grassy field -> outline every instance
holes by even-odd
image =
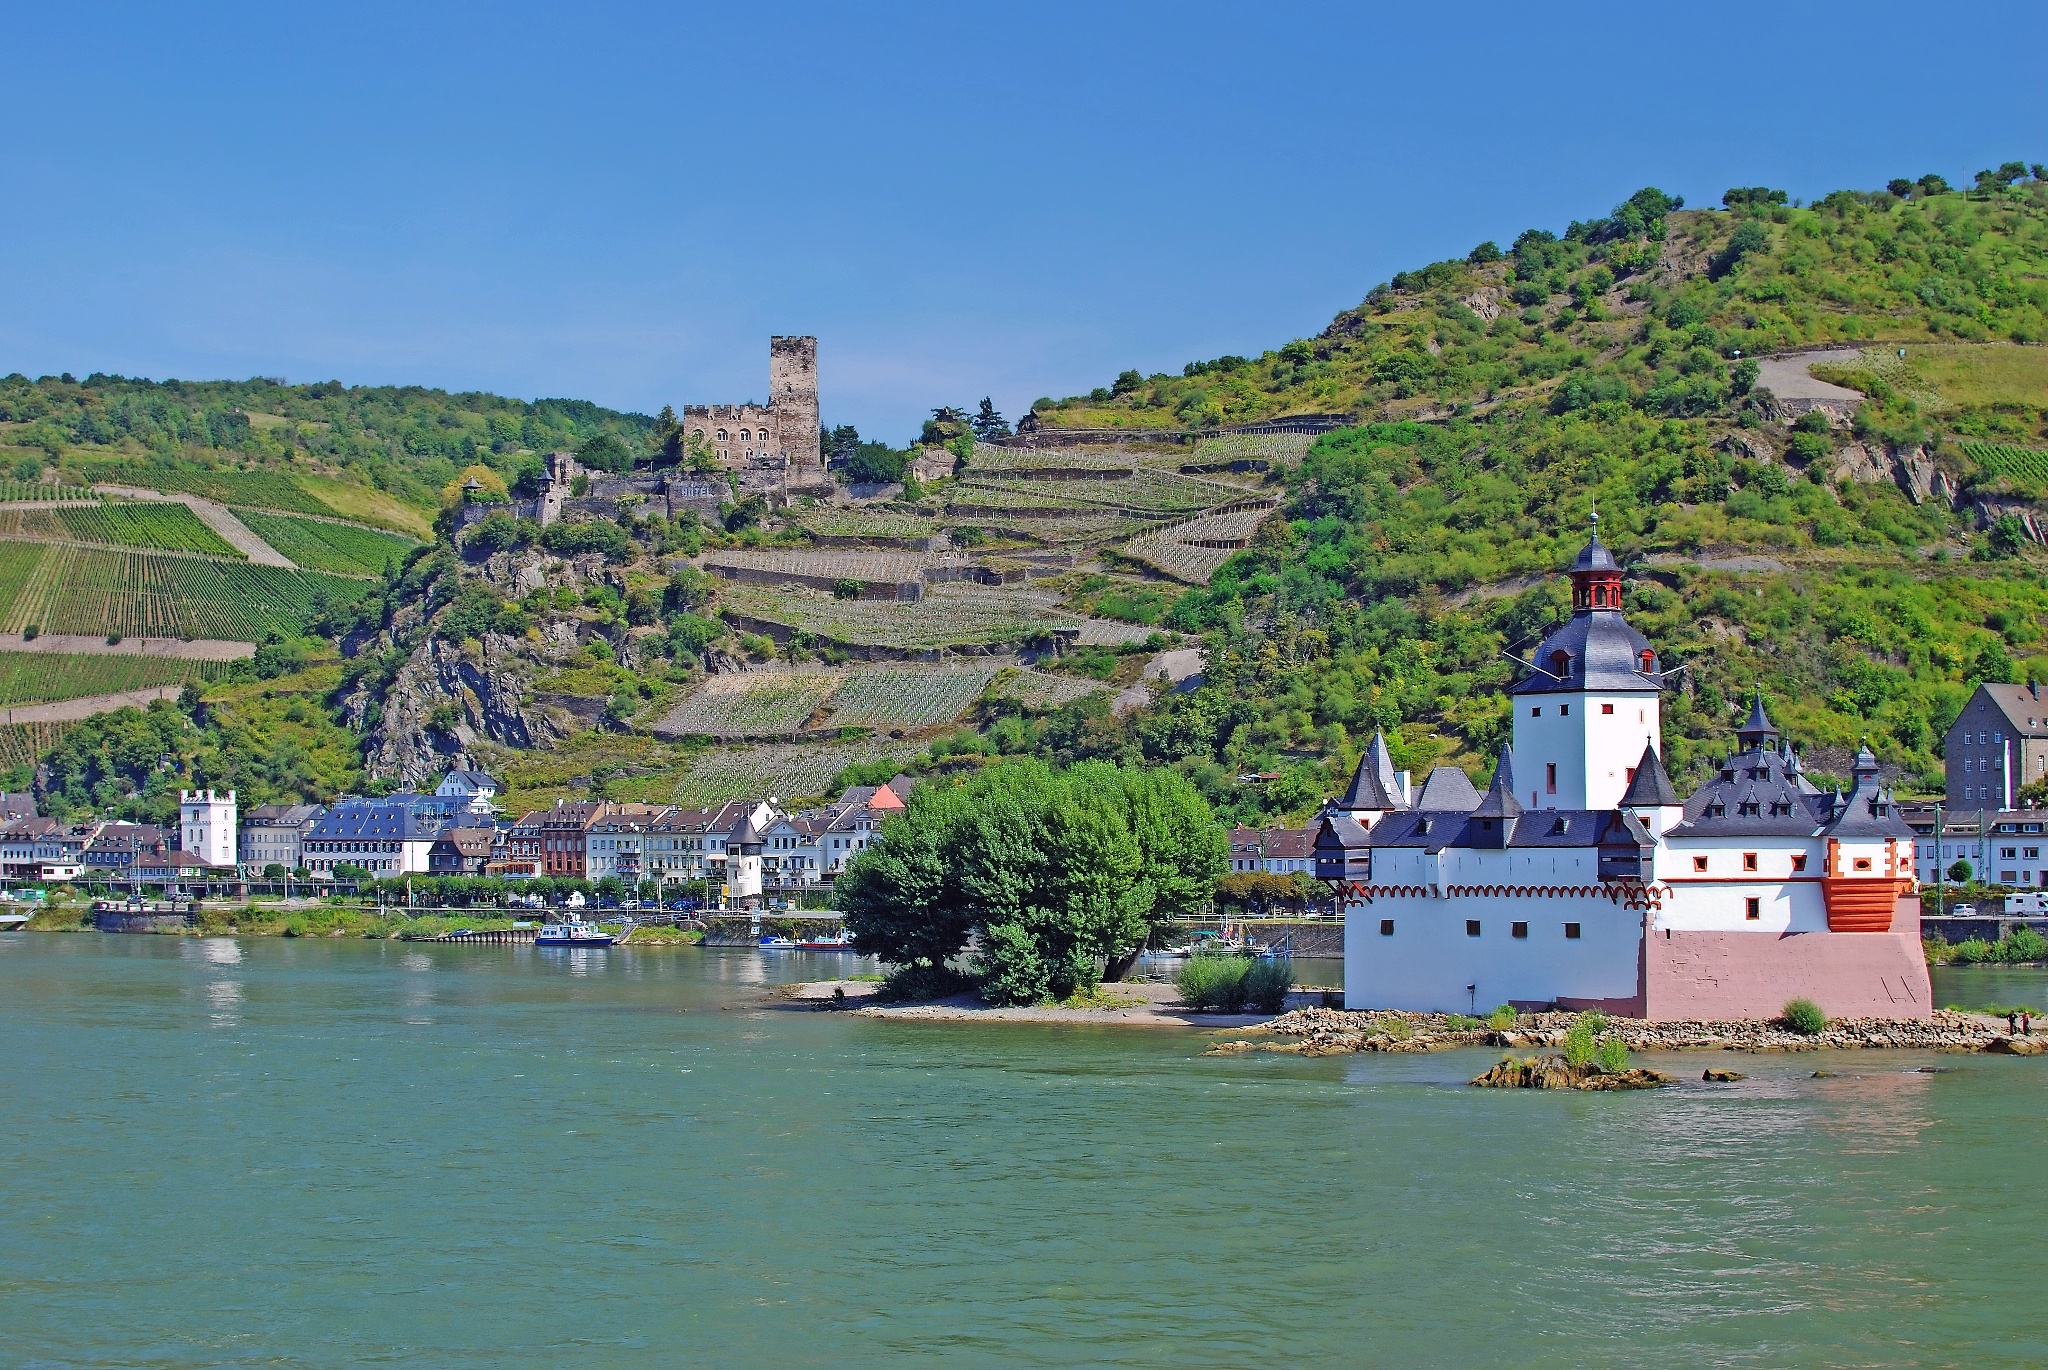
[[[295,478],[302,487],[326,507],[318,509],[305,509],[300,512],[333,514],[386,528],[421,539],[432,537],[432,525],[428,514],[384,492],[369,487],[312,475],[300,475]]]
[[[222,661],[199,661],[159,656],[0,652],[0,706],[49,702],[199,680],[217,680],[227,675],[233,663]]]
[[[1909,348],[1906,364],[1911,374],[1951,404],[1961,407],[2009,405],[2039,408],[2048,405],[2048,349],[2004,343],[1924,345]]]
[[[238,508],[234,512],[250,529],[302,569],[348,576],[381,575],[389,558],[402,558],[418,544],[414,540],[366,528]]]
[[[17,632],[32,624],[45,631],[139,636],[206,637],[256,642],[271,631],[297,636],[309,618],[314,591],[323,589],[333,603],[347,602],[363,592],[363,582],[271,567],[131,551],[10,543],[0,545],[0,630]]]
[[[1073,626],[1077,620],[1060,609],[1056,598],[1041,592],[984,587],[970,584],[945,584],[929,587],[922,601],[835,600],[827,594],[735,584],[721,588],[720,603],[740,614],[777,623],[833,641],[888,646],[909,650],[1022,642],[1061,626]]]

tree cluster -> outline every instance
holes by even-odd
[[[975,965],[985,997],[999,1004],[1060,999],[1126,973],[1157,927],[1203,909],[1228,859],[1227,839],[1206,802],[1184,778],[1166,769],[1125,769],[1095,761],[1057,773],[1038,760],[1022,759],[985,768],[963,784],[929,783],[915,790],[905,814],[886,822],[877,840],[840,877],[837,901],[858,949],[902,967],[939,971],[978,943]]]

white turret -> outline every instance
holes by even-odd
[[[233,868],[237,863],[238,819],[236,793],[231,790],[222,795],[209,789],[199,791],[180,791],[180,849],[198,858],[211,867]]]
[[[1651,644],[1628,624],[1621,613],[1621,572],[1613,556],[1597,539],[1597,513],[1594,533],[1572,568],[1573,610],[1571,620],[1542,640],[1526,678],[1511,689],[1518,795],[1531,809],[1612,810],[1620,805],[1646,747],[1661,755],[1660,701],[1664,678]]]

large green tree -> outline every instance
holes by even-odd
[[[901,966],[938,967],[958,957],[975,937],[983,993],[995,1003],[1024,1003],[1060,998],[1126,972],[1160,922],[1198,910],[1227,862],[1227,839],[1195,788],[1174,772],[1124,770],[1098,761],[1059,772],[1028,758],[989,768],[963,784],[921,788],[906,813],[885,825],[877,842],[854,862],[839,884],[839,901],[857,948]]]

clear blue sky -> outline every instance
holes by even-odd
[[[623,408],[764,397],[769,333],[819,335],[824,416],[901,442],[930,405],[993,397],[1012,416],[1033,399],[1312,334],[1393,271],[1604,211],[1644,183],[1711,205],[1730,184],[1770,183],[1803,198],[1936,170],[1957,181],[2004,159],[2048,160],[2048,7],[2033,5],[1208,5],[1148,5],[345,5],[10,7],[0,97],[0,371],[334,379],[587,398]]]

